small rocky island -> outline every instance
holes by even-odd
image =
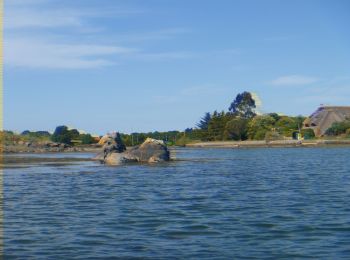
[[[102,138],[104,139],[103,151],[97,155],[94,159],[108,165],[119,165],[132,162],[155,163],[162,162],[170,160],[170,153],[167,147],[163,141],[150,138],[147,138],[141,145],[127,149],[123,142],[119,133],[112,133],[114,134],[109,134]]]

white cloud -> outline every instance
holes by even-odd
[[[140,52],[130,56],[132,58],[139,59],[137,60],[152,61],[163,61],[172,60],[185,59],[189,58],[193,56],[193,54],[188,52],[179,52],[175,51],[173,52],[166,52],[144,53]]]
[[[23,6],[24,5],[30,5],[43,4],[48,3],[51,1],[49,0],[5,0],[5,7],[11,6],[15,6],[19,5]]]
[[[7,6],[4,15],[4,26],[5,30],[14,29],[24,29],[68,27],[73,27],[92,26],[88,23],[88,19],[101,17],[106,18],[111,18],[122,17],[137,14],[144,13],[145,10],[130,9],[118,7],[107,8],[103,6],[96,8],[83,8],[79,9],[73,8],[64,8],[60,7],[56,9],[54,5],[44,5],[49,3],[49,1],[39,0],[28,0],[28,2],[17,0],[15,2]]]
[[[4,42],[4,60],[5,66],[14,67],[36,68],[53,69],[83,69],[103,67],[117,64],[116,60],[138,60],[150,62],[171,61],[169,60],[185,59],[191,57],[191,53],[181,52],[171,52],[147,53],[134,48],[129,48],[111,45],[91,45],[74,43],[66,44],[53,43],[42,39],[21,38],[7,38]]]
[[[158,30],[142,32],[135,33],[119,34],[113,38],[120,42],[140,42],[145,41],[164,40],[168,40],[173,38],[179,35],[186,34],[190,32],[190,30],[185,28],[178,28],[174,27],[176,28],[169,28]]]
[[[305,85],[317,82],[319,80],[318,78],[305,76],[299,75],[291,75],[287,76],[283,76],[275,79],[269,82],[271,85],[278,86],[284,86],[301,85]]]
[[[102,30],[95,25],[88,23],[90,17],[101,15],[87,10],[50,10],[45,8],[41,12],[36,9],[24,9],[12,8],[13,12],[7,12],[5,19],[5,25],[6,29],[5,38],[5,64],[16,67],[43,68],[63,68],[68,69],[93,68],[116,64],[112,60],[113,57],[107,57],[104,55],[134,53],[127,58],[148,61],[160,61],[186,58],[190,54],[182,52],[161,52],[149,53],[138,51],[133,48],[118,47],[107,44],[88,45],[83,43],[72,42],[73,38],[82,33],[94,34],[94,33]],[[136,35],[130,36],[131,40],[142,39],[158,39],[170,37],[177,34],[186,32],[186,30],[181,28],[172,28],[148,33],[141,34],[139,39]],[[61,27],[68,28],[74,28],[75,34],[71,38],[69,33],[56,35],[59,37],[54,37],[55,31]],[[33,35],[40,35],[41,41],[25,35],[33,31],[33,29],[48,29],[48,34],[44,31],[34,31]],[[127,34],[120,38],[128,39]],[[57,39],[65,44],[57,43]],[[110,34],[107,39],[111,42]],[[15,35],[16,40],[12,39]],[[101,58],[102,54],[106,57]]]
[[[144,10],[121,8],[117,6],[103,6],[92,9],[91,7],[83,8],[61,7],[55,8],[55,1],[49,0],[12,0],[7,3],[4,21],[5,32],[4,39],[4,58],[5,66],[16,67],[54,69],[82,69],[95,68],[117,64],[121,61],[136,60],[154,62],[189,58],[191,53],[179,51],[150,52],[129,47],[123,47],[117,44],[118,36],[111,33],[101,33],[105,28],[101,28],[94,18],[103,17],[112,19],[126,15],[143,13]],[[189,32],[184,28],[167,28],[167,29],[145,32],[138,35],[119,35],[122,40],[133,41],[153,39],[168,39],[180,34]]]
[[[124,55],[135,51],[136,50],[115,46],[93,45],[71,44],[55,44],[38,40],[26,39],[20,38],[22,39],[5,39],[4,46],[4,60],[6,66],[16,67],[39,68],[47,68],[76,69],[95,68],[115,64],[110,58],[100,58],[109,55]]]
[[[13,8],[6,12],[5,11],[4,24],[5,30],[11,29],[34,28],[47,28],[54,27],[81,26],[82,24],[81,14],[78,12],[67,11],[61,10],[47,10],[39,11],[41,10],[21,9],[15,9]]]

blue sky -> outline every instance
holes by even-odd
[[[309,115],[321,104],[340,105],[350,105],[350,1],[323,0],[294,1],[178,0],[113,0],[5,0],[4,63],[4,128],[19,131],[26,130],[54,130],[55,126],[63,124],[99,134],[115,130],[123,132],[181,130],[194,125],[206,111],[227,110],[230,103],[238,93],[246,90],[256,93],[262,101],[260,111],[265,112],[276,112],[292,115]]]

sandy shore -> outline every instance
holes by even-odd
[[[331,146],[340,146],[338,145],[346,146],[350,146],[350,139],[348,140],[291,140],[287,140],[265,141],[224,141],[202,142],[194,143],[185,145],[187,147],[200,148],[239,148],[262,147],[308,147]]]

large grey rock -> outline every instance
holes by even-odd
[[[128,153],[133,157],[139,158],[138,159],[138,161],[143,162],[150,162],[150,163],[154,162],[169,161],[170,157],[170,154],[166,146],[163,141],[150,138],[147,138],[143,144],[142,144],[138,147],[131,149]]]
[[[144,143],[137,147],[132,148],[128,150],[121,152],[117,150],[110,150],[104,149],[104,152],[97,155],[94,159],[106,164],[111,165],[119,165],[130,162],[138,162],[153,163],[166,161],[170,161],[170,155],[169,151],[163,141],[147,138]]]
[[[126,152],[124,153],[111,153],[104,159],[104,163],[108,165],[120,165],[126,163],[134,162],[138,162],[137,158],[131,156]]]
[[[109,134],[107,139],[103,146],[103,149],[106,154],[113,153],[111,152],[116,152],[120,153],[125,151],[126,149],[126,148],[123,142],[119,133],[117,132],[115,133]]]

